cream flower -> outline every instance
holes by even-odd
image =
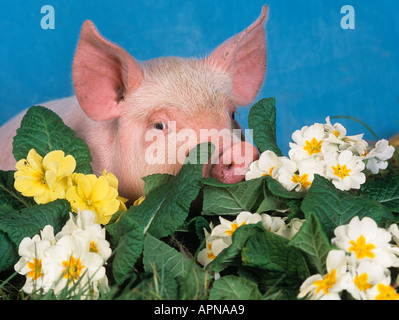
[[[393,155],[396,149],[392,146],[390,146],[388,141],[384,139],[377,141],[375,147],[370,152],[366,154],[365,159],[368,159],[366,168],[374,174],[378,173],[380,169],[386,169],[388,165],[388,161]]]
[[[197,261],[202,265],[205,267],[211,262],[226,248],[230,246],[232,242],[231,237],[221,237],[213,236],[213,237],[205,230],[204,229],[206,240],[206,247],[200,251],[197,257]]]
[[[391,234],[386,230],[382,228],[379,228],[375,221],[369,217],[365,217],[361,220],[356,216],[346,225],[338,226],[334,231],[335,236],[331,241],[332,244],[338,248],[354,255],[359,260],[363,259],[377,261],[385,268],[391,267],[395,262],[396,258],[389,243],[391,240]]]
[[[269,214],[261,214],[263,228],[270,232],[282,235],[284,234],[287,227],[285,223],[286,218],[277,217],[268,215]]]
[[[287,190],[292,191],[290,190],[300,191],[307,190],[311,185],[314,179],[315,173],[324,176],[325,174],[325,162],[319,157],[309,157],[297,162],[290,160],[285,160],[283,164],[278,173],[277,179]]]
[[[95,222],[96,217],[94,212],[90,210],[87,210],[80,212],[75,216],[70,212],[70,219],[56,236],[57,240],[65,236],[73,236],[79,239],[80,243],[88,243],[89,247],[88,248],[89,252],[93,252],[99,254],[103,259],[105,263],[111,255],[112,253],[109,242],[106,239],[106,232],[105,228],[102,228],[101,225]]]
[[[273,151],[267,150],[261,154],[260,158],[252,163],[251,164],[248,172],[245,177],[246,180],[256,179],[262,176],[268,175],[275,179],[277,174],[280,167],[282,166],[284,157],[278,157]]]
[[[23,239],[19,245],[18,253],[21,257],[14,267],[15,271],[26,276],[26,281],[22,289],[24,292],[29,294],[34,293],[47,293],[50,289],[52,285],[52,281],[44,272],[42,262],[45,256],[45,250],[51,246],[55,241],[53,231],[53,227],[49,226],[46,226],[41,233],[42,236],[36,235],[32,238],[27,237]]]
[[[379,283],[375,285],[370,289],[368,290],[367,295],[368,300],[399,300],[399,295],[394,288],[390,285],[388,281],[384,281]]]
[[[43,260],[43,267],[44,273],[48,274],[53,281],[53,288],[55,296],[59,296],[66,291],[72,296],[79,296],[84,299],[93,297],[93,282],[96,286],[98,281],[102,281],[105,276],[105,268],[102,266],[104,261],[100,255],[89,250],[89,243],[73,236],[65,236],[57,241],[57,244],[46,249],[46,256]]]
[[[345,281],[347,274],[347,261],[345,252],[341,250],[331,250],[328,254],[326,262],[327,274],[325,275],[316,274],[311,276],[303,282],[300,288],[300,292],[297,298],[307,298],[313,300],[340,300],[340,294],[343,289],[343,284]]]
[[[212,230],[212,236],[225,237],[231,237],[236,230],[241,226],[248,224],[255,224],[263,220],[260,215],[256,213],[244,212],[239,213],[234,221],[230,221],[219,216],[220,224]]]
[[[365,300],[369,299],[369,290],[379,283],[385,283],[389,284],[391,280],[389,271],[381,265],[378,261],[370,260],[358,260],[352,255],[349,265],[348,279],[344,284],[345,289],[351,294],[354,299],[361,300]]]
[[[316,122],[314,125],[304,127],[300,130],[295,131],[292,136],[292,138],[295,143],[290,143],[290,148],[289,155],[290,159],[295,161],[299,161],[314,155],[318,155],[322,153],[323,142],[325,138],[325,133],[323,125]]]
[[[33,149],[31,149],[28,154],[27,159],[23,159],[17,162],[16,167],[17,170],[14,175],[15,179],[14,187],[26,197],[34,197],[34,200],[39,204],[47,203],[60,198],[64,198],[66,190],[68,186],[68,177],[74,172],[76,165],[76,160],[70,155],[65,156],[64,152],[59,150],[50,152],[43,158]]]
[[[340,153],[334,152],[330,152],[325,154],[326,167],[326,177],[330,179],[335,186],[337,188],[344,191],[352,189],[359,189],[361,185],[365,182],[366,178],[363,172],[365,165],[361,159],[348,150],[345,150]]]

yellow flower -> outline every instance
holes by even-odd
[[[136,200],[134,201],[133,205],[136,206],[140,205],[145,199],[145,196],[142,196],[140,197]]]
[[[42,204],[47,203],[60,198],[64,198],[66,190],[68,186],[68,178],[76,168],[76,160],[70,155],[65,156],[64,152],[59,150],[50,152],[43,158],[33,149],[31,149],[28,154],[27,159],[22,159],[16,163],[16,168],[17,170],[14,175],[15,181],[14,185],[15,189],[22,193],[23,196],[29,197],[33,197],[37,204]]]
[[[66,191],[66,198],[71,204],[72,210],[75,212],[87,210],[90,210],[94,212],[96,216],[96,223],[103,224],[107,224],[110,220],[113,214],[117,212],[121,205],[121,202],[118,198],[118,192],[108,180],[106,176],[97,177],[93,174],[86,175],[78,173],[74,173],[72,176],[72,186]]]
[[[107,173],[105,169],[104,168],[102,175],[103,176],[108,180],[109,185],[117,190],[119,190],[118,187],[118,181],[116,177],[111,173]],[[119,196],[117,198],[120,202],[119,210],[117,211],[123,211],[123,212],[127,211],[126,203],[128,200],[129,199]]]

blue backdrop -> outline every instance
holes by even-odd
[[[399,132],[399,1],[391,0],[215,0],[119,0],[112,1],[87,0],[2,0],[0,26],[0,126],[20,110],[41,102],[72,95],[71,65],[81,26],[85,19],[91,19],[105,37],[122,46],[138,60],[144,60],[159,56],[204,56],[224,40],[244,29],[258,17],[263,4],[269,4],[270,15],[267,25],[268,66],[266,80],[257,99],[273,96],[277,99],[277,134],[279,146],[286,154],[292,131],[315,122],[324,122],[325,116],[346,115],[354,117],[366,123],[382,138],[387,138]],[[342,29],[341,24],[341,7],[348,4],[354,7],[355,13],[355,29]],[[43,5],[52,5],[55,12],[55,29],[42,29],[40,22],[44,14],[40,11]],[[348,128],[349,134],[366,133],[366,138],[373,139],[363,126],[348,120],[338,120]],[[240,108],[239,122],[246,129],[248,108]]]

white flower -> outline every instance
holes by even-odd
[[[308,298],[312,300],[340,300],[340,293],[343,289],[343,285],[347,272],[347,264],[346,253],[341,250],[330,250],[327,256],[326,262],[327,274],[323,276],[319,274],[310,276],[309,278],[304,281],[300,288],[300,292],[297,298]]]
[[[308,189],[311,185],[314,179],[315,174],[318,174],[324,176],[326,167],[325,163],[321,158],[317,157],[309,157],[297,162],[288,159],[283,161],[283,164],[279,171],[278,170],[277,180],[288,190],[302,191]]]
[[[101,225],[95,222],[96,216],[94,212],[90,210],[85,210],[78,213],[75,217],[73,213],[70,213],[70,219],[56,236],[57,240],[67,235],[72,235],[75,237],[79,238],[82,243],[86,242],[89,243],[89,251],[97,253],[104,259],[104,264],[108,259],[112,253],[109,242],[106,239],[106,232],[105,228],[102,228]]]
[[[305,221],[305,219],[302,219],[294,218],[287,224],[285,232],[283,234],[287,239],[291,240],[301,228],[303,224]]]
[[[268,175],[275,178],[279,169],[282,165],[282,158],[286,157],[278,157],[273,151],[267,150],[261,154],[259,160],[254,161],[250,166],[249,170],[244,178],[247,180],[255,179],[263,176]]]
[[[27,237],[22,240],[19,245],[18,253],[21,257],[14,267],[15,270],[19,273],[26,276],[26,281],[22,289],[26,293],[30,294],[35,292],[40,293],[46,293],[50,290],[52,283],[51,279],[43,272],[43,266],[42,262],[45,256],[45,251],[53,244],[54,238],[53,227],[49,226],[46,226],[41,233],[42,236],[36,235],[32,238]]]
[[[323,125],[316,122],[314,125],[304,127],[300,130],[295,131],[292,136],[292,138],[295,143],[290,143],[290,148],[289,155],[290,159],[295,161],[299,161],[314,155],[318,155],[322,153],[323,142],[325,137],[325,133]]]
[[[366,178],[363,172],[365,165],[361,159],[348,150],[345,150],[340,153],[334,152],[329,152],[325,154],[326,168],[326,177],[332,180],[332,182],[335,186],[337,188],[344,191],[352,189],[359,189],[361,185],[365,182]]]
[[[255,224],[262,221],[262,217],[256,213],[245,212],[245,211],[237,215],[236,219],[233,221],[231,221],[219,216],[220,224],[213,228],[211,223],[211,234],[204,230],[206,239],[206,247],[200,251],[197,257],[197,261],[204,266],[208,264],[221,252],[232,244],[232,235],[240,226],[248,224]]]
[[[390,283],[390,274],[389,270],[383,267],[378,261],[370,260],[357,260],[353,255],[351,260],[350,258],[348,277],[344,283],[345,290],[346,290],[351,294],[354,299],[361,300],[367,300],[369,295],[368,291],[372,288],[379,283]]]
[[[57,241],[57,244],[46,249],[46,256],[43,260],[43,267],[44,273],[48,274],[54,283],[53,289],[56,296],[60,295],[64,292],[70,290],[69,294],[72,296],[80,295],[81,299],[92,298],[94,289],[93,288],[97,285],[98,281],[102,281],[105,276],[105,269],[103,266],[104,260],[99,254],[89,251],[90,244],[75,237],[71,236],[65,236]]]
[[[399,295],[391,285],[389,280],[388,278],[373,286],[371,289],[367,290],[367,299],[370,300],[399,300]]]
[[[336,122],[333,126],[330,121],[330,117],[326,117],[326,124],[324,125],[327,135],[324,142],[328,142],[329,146],[327,146],[325,152],[332,151],[339,151],[347,150],[351,151],[357,155],[360,156],[366,152],[368,144],[363,138],[363,134],[351,136],[346,136],[347,132],[345,128],[340,124]]]
[[[255,224],[263,220],[260,215],[256,213],[244,212],[239,213],[234,221],[230,221],[219,216],[220,224],[213,229],[211,235],[212,237],[216,236],[221,237],[231,237],[238,227],[248,224]]]
[[[211,237],[211,233],[210,235],[206,230],[204,230],[206,239],[206,247],[199,252],[197,257],[197,261],[202,265],[205,267],[219,255],[223,250],[231,245],[232,241],[231,237],[219,237],[215,236]]]
[[[395,263],[396,259],[389,243],[391,240],[391,234],[386,230],[382,228],[379,228],[375,221],[369,217],[365,217],[361,220],[356,216],[346,225],[338,226],[334,231],[335,236],[331,241],[332,244],[338,248],[344,250],[348,253],[355,255],[358,260],[363,259],[377,261],[385,268],[391,267]]]
[[[388,165],[387,161],[394,155],[395,149],[393,146],[390,146],[388,141],[384,139],[377,141],[375,146],[364,158],[368,160],[367,167],[373,174],[377,174],[379,171],[379,169],[386,169]]]
[[[287,224],[285,222],[287,219],[287,217],[284,218],[271,216],[267,214],[261,214],[262,220],[262,226],[268,231],[277,234],[286,238],[290,240],[299,230],[302,226],[305,220],[294,218]]]
[[[286,227],[285,220],[288,218],[284,218],[271,216],[267,214],[261,214],[262,220],[262,224],[263,228],[270,232],[275,233],[281,235],[285,232]]]
[[[346,136],[347,133],[346,128],[339,123],[335,123],[333,126],[331,123],[330,117],[328,116],[325,121],[327,123],[323,125],[325,130],[328,135],[329,136],[325,139],[327,140],[334,143],[340,144],[344,141],[341,140]]]

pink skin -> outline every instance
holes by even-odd
[[[168,153],[168,145],[174,143],[183,155],[200,142],[220,140],[219,146],[212,157],[223,161],[204,164],[203,177],[213,176],[225,183],[235,183],[242,180],[249,166],[258,156],[257,148],[246,142],[238,142],[231,138],[233,129],[240,128],[233,116],[237,105],[247,105],[253,102],[263,82],[266,68],[266,46],[264,29],[268,8],[264,5],[261,15],[251,26],[223,43],[204,59],[186,59],[173,57],[153,59],[140,64],[122,48],[102,37],[90,21],[84,23],[73,63],[73,78],[76,97],[62,99],[43,104],[57,113],[89,146],[93,159],[92,165],[96,174],[101,174],[104,169],[115,174],[119,181],[120,194],[132,200],[136,199],[144,193],[143,177],[155,173],[177,174],[181,167],[181,163],[149,164],[144,156],[150,147],[165,151],[165,159],[177,155]],[[24,113],[22,113],[0,128],[1,141],[0,170],[15,170],[15,161],[12,156],[12,139]],[[176,141],[175,136],[185,130],[191,133],[185,141]],[[200,129],[215,129],[210,137],[201,137]],[[163,139],[146,141],[147,134],[157,134]],[[221,137],[217,132],[224,132]]]

